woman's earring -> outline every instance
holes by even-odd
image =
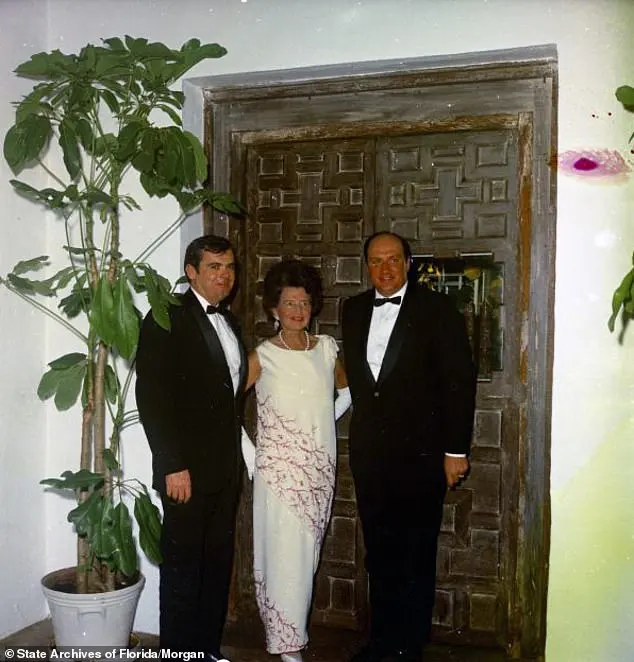
[[[278,332],[281,326],[279,318],[275,317],[273,321],[274,332]]]

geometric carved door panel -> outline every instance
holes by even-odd
[[[247,207],[251,225],[243,252],[248,262],[244,318],[247,335],[255,339],[264,335],[265,319],[260,303],[262,280],[268,268],[283,257],[297,256],[321,270],[326,302],[313,331],[341,338],[339,324],[342,301],[366,288],[362,249],[364,238],[376,230],[390,229],[408,238],[415,255],[427,255],[438,259],[487,255],[503,278],[495,299],[495,330],[500,360],[493,370],[480,370],[471,472],[465,484],[447,496],[439,547],[437,596],[434,618],[434,637],[445,641],[505,646],[510,589],[515,563],[513,532],[517,500],[516,463],[520,398],[517,296],[513,296],[517,280],[518,156],[517,131],[510,129],[482,131],[453,131],[403,136],[379,135],[356,139],[261,143],[248,146],[246,159]],[[333,512],[315,588],[313,622],[357,629],[365,627],[367,619],[367,579],[363,566],[363,547],[348,462],[347,416],[339,423],[337,487]],[[251,590],[250,568],[239,573],[242,594]]]

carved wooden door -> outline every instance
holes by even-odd
[[[448,494],[440,541],[434,635],[441,640],[499,646],[507,643],[509,596],[516,561],[513,533],[518,494],[516,472],[518,413],[522,403],[519,385],[517,324],[518,196],[518,130],[506,129],[479,131],[451,131],[412,135],[379,135],[347,140],[282,141],[249,145],[246,155],[247,204],[250,223],[243,252],[248,262],[243,316],[249,336],[255,340],[265,319],[260,302],[262,280],[269,266],[286,256],[299,257],[319,268],[325,285],[325,304],[313,330],[340,338],[340,313],[343,300],[367,287],[362,251],[364,238],[378,229],[393,230],[409,239],[418,264],[433,263],[441,269],[448,258],[465,265],[481,288],[475,299],[478,309],[470,321],[479,323],[478,333],[472,333],[480,374],[471,474],[462,487]],[[363,546],[349,467],[346,417],[338,424],[338,479],[333,514],[316,583],[313,622],[351,628],[365,628],[367,616],[367,579],[363,565]],[[243,597],[251,592],[249,567],[238,572]],[[241,562],[251,563],[241,544]],[[484,283],[483,273],[496,281]]]

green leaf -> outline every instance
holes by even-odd
[[[74,524],[77,534],[82,537],[87,537],[90,542],[94,538],[102,524],[104,500],[99,491],[93,491],[88,498],[68,513],[67,520]]]
[[[111,471],[115,471],[121,468],[120,467],[119,463],[110,448],[106,448],[103,452],[103,457],[104,463],[107,469]]]
[[[51,369],[61,371],[80,364],[86,361],[87,357],[86,354],[80,353],[69,353],[54,360],[48,364]]]
[[[188,131],[184,131],[183,136],[188,142],[195,158],[195,174],[193,178],[196,182],[202,182],[206,180],[208,173],[208,163],[201,143],[197,136]]]
[[[16,112],[16,123],[22,122],[30,115],[43,115],[48,116],[52,109],[50,105],[44,101],[52,92],[56,88],[52,85],[47,83],[41,83],[34,86],[31,92],[26,96],[22,100],[18,105]]]
[[[196,172],[196,157],[191,143],[177,127],[171,127],[167,136],[166,152],[174,154],[176,168],[171,172],[166,171],[161,173],[164,178],[173,184],[176,188],[191,187],[195,187],[197,183]]]
[[[55,189],[46,187],[38,192],[38,200],[51,209],[62,209],[67,206],[64,200],[65,196],[65,191],[59,191]]]
[[[145,128],[145,124],[137,121],[132,121],[122,128],[119,134],[118,141],[119,147],[117,151],[117,159],[126,162],[137,150],[137,139],[141,131]]]
[[[114,344],[123,358],[130,359],[133,355],[136,349],[138,341],[140,327],[139,320],[133,301],[131,293],[126,279],[119,277],[114,290],[114,302],[116,333],[116,339]]]
[[[69,87],[68,109],[65,118],[74,120],[75,118],[71,116],[71,112],[82,112],[85,108],[93,105],[93,100],[99,92],[83,81],[73,81]]]
[[[123,195],[120,198],[121,203],[129,210],[140,210],[141,208],[139,204],[130,196]]]
[[[201,44],[200,40],[196,38],[191,38],[181,46],[181,52],[187,51],[191,51],[199,49]]]
[[[179,175],[183,175],[182,169],[183,165],[182,152],[182,147],[177,130],[176,134],[168,128],[161,130],[160,135],[162,145],[157,152],[157,157],[155,163],[155,172],[160,178],[170,182],[174,180]]]
[[[154,166],[155,160],[153,151],[141,151],[135,155],[131,162],[133,167],[141,173],[148,174],[152,172]]]
[[[227,49],[220,45],[216,43],[209,43],[211,44],[206,44],[200,47],[195,54],[195,64],[205,59],[211,58],[216,59],[225,56],[227,53]]]
[[[63,311],[66,316],[70,319],[77,317],[80,313],[88,311],[91,307],[92,295],[90,288],[74,286],[70,294],[62,299],[59,304],[59,309]]]
[[[79,54],[79,61],[83,64],[86,71],[93,69],[96,63],[96,50],[95,46],[91,44],[88,44],[82,48]]]
[[[19,275],[31,271],[36,271],[48,265],[49,263],[49,256],[41,256],[27,260],[18,262],[13,268],[12,273]]]
[[[13,273],[8,274],[7,281],[17,290],[29,295],[38,295],[51,297],[56,295],[58,290],[67,286],[68,282],[72,279],[74,272],[72,267],[66,267],[47,279],[41,280],[33,280],[17,276]],[[25,263],[20,263],[15,266],[26,271]]]
[[[90,322],[95,331],[102,341],[109,345],[113,345],[115,340],[114,319],[114,298],[111,284],[106,277],[102,277],[99,281],[95,289],[90,312]]]
[[[146,491],[136,496],[134,508],[134,515],[139,527],[139,541],[141,548],[147,557],[149,561],[157,565],[162,562],[162,556],[160,551],[161,517],[159,509],[152,502]]]
[[[169,282],[160,280],[157,272],[147,265],[143,265],[145,275],[144,280],[149,302],[151,306],[153,318],[159,326],[168,331],[171,329],[171,323],[169,315],[169,304],[172,298]],[[167,287],[164,283],[167,282]]]
[[[71,367],[62,372],[63,376],[58,385],[54,400],[56,408],[60,411],[64,411],[69,409],[76,403],[81,391],[82,387],[87,371],[87,367],[85,364]]]
[[[88,188],[80,197],[91,205],[97,205],[102,204],[109,208],[114,208],[115,204],[112,198],[108,194],[101,190],[94,188]]]
[[[116,137],[112,133],[108,133],[104,135],[99,137],[95,140],[94,149],[94,155],[100,156],[105,154],[114,152],[117,148],[118,143]]]
[[[143,173],[151,173],[155,165],[156,150],[161,147],[160,130],[152,128],[148,128],[143,131],[140,140],[139,151],[132,160],[132,164],[134,168]]]
[[[56,392],[63,375],[62,371],[52,370],[52,369],[43,374],[37,389],[37,394],[40,399],[44,401],[53,396]]]
[[[75,130],[81,144],[89,153],[92,153],[94,145],[93,145],[95,137],[92,126],[88,120],[80,116],[75,123]]]
[[[200,196],[194,193],[186,192],[182,192],[175,195],[176,198],[180,206],[185,213],[190,213],[196,209],[202,204],[202,200]]]
[[[38,157],[46,146],[52,134],[52,129],[49,119],[40,115],[28,115],[21,121],[10,128],[5,137],[3,149],[5,158],[12,171],[17,174],[27,165]]]
[[[10,128],[5,137],[3,148],[4,157],[12,171],[16,175],[20,173],[27,162],[27,134],[22,125],[15,125]]]
[[[129,51],[134,55],[142,55],[146,46],[149,41],[145,38],[133,38],[126,34],[125,39],[125,43]]]
[[[19,65],[15,70],[16,74],[23,77],[41,78],[55,80],[61,78],[65,71],[73,70],[75,61],[75,56],[69,55],[65,55],[57,49],[49,53],[42,52],[32,55],[30,60]]]
[[[632,269],[623,279],[621,283],[614,293],[612,300],[612,314],[608,321],[608,327],[610,332],[614,332],[615,322],[622,305],[629,299],[632,286],[634,282],[634,269]]]
[[[87,370],[86,356],[82,354],[72,353],[59,358],[49,364],[50,370],[45,373],[39,383],[37,391],[39,399],[45,400],[54,396],[54,401],[57,409],[63,411],[68,409],[75,404],[81,390]]]
[[[622,103],[624,107],[629,108],[634,106],[634,88],[628,85],[624,85],[617,88],[615,95],[618,101]]]
[[[41,281],[37,281],[17,276],[11,273],[7,275],[7,282],[17,291],[31,296],[42,293],[46,296],[53,296],[53,292],[45,287]]]
[[[65,118],[60,124],[59,129],[59,144],[63,151],[63,158],[67,171],[73,181],[81,171],[81,158],[78,142],[78,137],[75,131],[73,124]]]
[[[76,472],[73,472],[69,470],[65,471],[61,474],[61,478],[49,478],[41,481],[39,483],[60,489],[84,490],[91,489],[98,489],[104,482],[104,478],[103,474],[91,472],[85,469],[82,469]]]
[[[111,404],[115,404],[117,402],[119,390],[118,387],[118,380],[112,366],[106,365],[105,369],[104,382],[105,394],[107,399]]]
[[[225,193],[218,193],[211,191],[205,191],[207,201],[212,207],[218,211],[230,214],[240,215],[244,213],[244,209],[238,201],[229,194]]]
[[[40,192],[33,187],[25,183],[14,179],[9,182],[14,188],[17,192],[33,201],[40,202]]]
[[[106,104],[111,112],[115,115],[119,115],[121,108],[119,102],[115,95],[110,90],[106,89],[100,90],[100,94]]]
[[[76,275],[75,271],[73,267],[68,267],[59,271],[55,276],[57,280],[57,284],[56,289],[57,291],[65,289],[75,276]]]
[[[113,530],[114,534],[113,539],[115,543],[112,555],[114,561],[115,567],[119,569],[123,575],[129,577],[135,574],[138,569],[136,548],[132,532],[132,521],[127,507],[123,502],[119,502],[114,509],[113,518]]]
[[[127,53],[127,50],[123,42],[120,38],[116,37],[106,39],[102,39],[103,43],[107,44],[110,49],[115,52],[120,52]]]
[[[165,193],[162,194],[158,185],[155,177],[143,171],[139,178],[141,184],[148,195],[148,196],[153,197],[155,196],[164,197]]]

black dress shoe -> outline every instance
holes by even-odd
[[[350,659],[350,662],[381,662],[385,659],[386,653],[385,647],[380,642],[372,640]]]

